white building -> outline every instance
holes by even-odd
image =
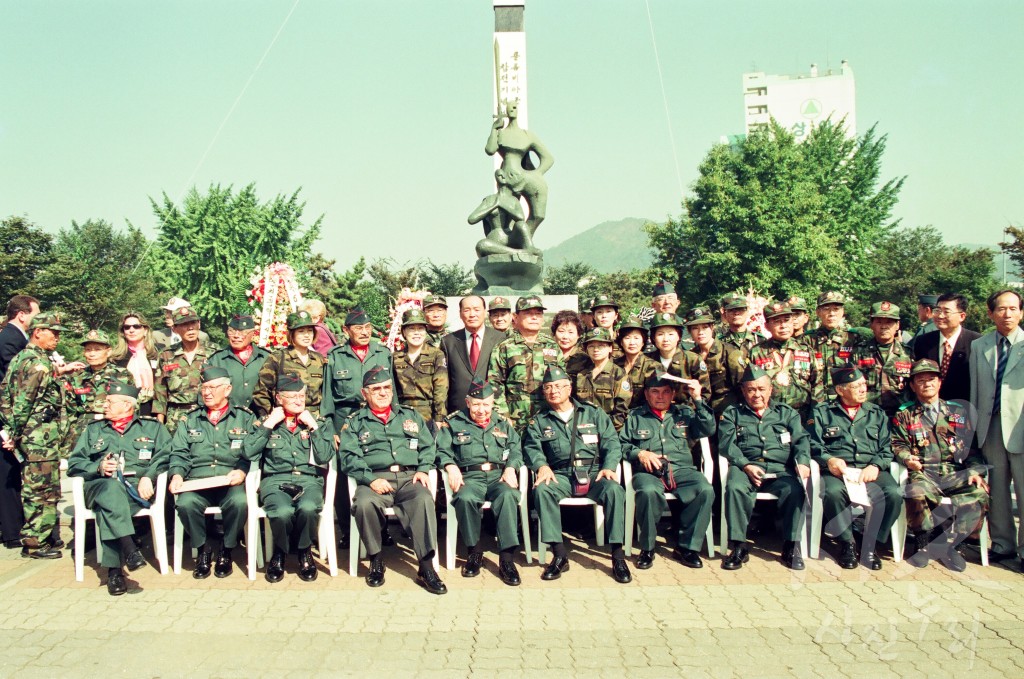
[[[852,137],[856,135],[856,115],[854,74],[844,59],[838,72],[831,70],[819,74],[817,66],[812,64],[809,74],[793,76],[781,75],[767,75],[763,72],[745,73],[743,79],[745,114],[745,128],[748,135],[757,128],[768,125],[772,116],[781,125],[792,132],[799,141],[806,137],[814,127],[830,117],[836,123],[845,117],[845,126],[847,134]]]

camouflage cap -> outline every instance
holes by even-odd
[[[900,320],[900,307],[888,301],[882,301],[872,305],[870,314],[870,318],[880,318],[896,320]]]
[[[298,373],[282,373],[277,377],[276,388],[276,392],[298,392],[304,389],[305,385]]]
[[[753,363],[748,363],[745,368],[740,380],[743,383],[755,381],[769,375],[767,372]]]
[[[467,392],[467,397],[475,399],[485,399],[494,395],[495,391],[492,385],[486,380],[474,379],[471,383]]]
[[[234,314],[227,324],[228,328],[236,330],[250,330],[255,328],[255,322],[253,316],[246,314]]]
[[[181,307],[174,311],[172,315],[172,321],[175,326],[195,322],[199,322],[199,318],[197,312],[190,306],[185,307]]]
[[[673,284],[661,279],[653,288],[651,294],[652,299],[661,296],[673,294],[676,294],[676,290]]]
[[[49,329],[58,332],[67,330],[67,327],[61,325],[61,320],[59,314],[53,313],[39,313],[34,316],[29,327],[29,331],[37,329]]]
[[[700,306],[692,308],[688,311],[685,317],[685,324],[687,327],[705,324],[713,324],[717,321],[712,314],[711,310],[707,307]]]
[[[938,296],[933,294],[922,294],[918,296],[918,304],[924,306],[933,307],[938,304]]]
[[[593,307],[593,298],[589,298],[581,302],[579,314],[591,314]]]
[[[111,395],[122,396],[137,399],[141,390],[133,384],[117,380],[112,380],[107,385],[106,391],[107,395]]]
[[[593,342],[604,342],[610,344],[614,342],[611,333],[608,328],[600,327],[595,327],[586,332],[582,341],[583,345]]]
[[[563,380],[570,380],[570,378],[564,369],[558,365],[549,365],[545,371],[542,381],[543,384],[546,384]]]
[[[539,296],[533,295],[529,295],[518,298],[515,305],[516,312],[520,312],[526,310],[535,309],[546,310]]]
[[[216,366],[208,366],[204,367],[201,373],[202,382],[204,383],[223,378],[230,379],[230,374],[225,368]]]
[[[791,307],[785,302],[773,302],[765,306],[763,313],[765,320],[784,315],[793,313]]]
[[[307,311],[298,311],[288,315],[287,320],[287,327],[289,331],[293,331],[307,327],[315,327],[316,323],[315,323],[311,314]]]
[[[619,325],[617,335],[620,339],[622,335],[631,330],[637,330],[642,332],[646,337],[647,329],[643,324],[642,320],[637,315],[630,315]]]
[[[488,312],[499,311],[512,311],[511,301],[506,297],[497,296],[493,298],[488,305]]]
[[[109,347],[113,346],[107,333],[99,329],[90,329],[78,344],[83,346],[90,343],[101,344]]]
[[[427,294],[422,301],[422,309],[426,310],[428,308],[432,306],[441,306],[447,309],[448,305],[446,300],[443,296],[432,294]]]
[[[592,311],[599,307],[611,307],[617,310],[619,309],[619,305],[615,302],[611,296],[602,293],[591,300],[591,309]]]
[[[929,359],[920,359],[913,363],[910,373],[911,378],[912,377],[919,374],[928,373],[934,373],[941,376],[941,371],[937,362]]]
[[[673,327],[680,329],[683,325],[678,316],[671,313],[657,313],[652,319],[650,325],[651,331],[663,327]]]
[[[426,326],[427,322],[424,314],[422,310],[418,308],[412,308],[403,313],[401,325],[402,328],[413,325],[422,325]]]
[[[721,298],[720,305],[723,310],[745,309],[749,307],[749,303],[746,295],[736,292],[728,294]]]
[[[826,291],[819,294],[816,301],[816,308],[831,304],[845,305],[846,301],[846,297],[840,292],[832,290],[834,291]]]
[[[347,326],[362,325],[370,323],[367,313],[362,308],[357,306],[348,311],[343,325]]]
[[[805,298],[797,296],[791,296],[787,301],[791,309],[795,312],[797,311],[808,312],[809,308]]]
[[[830,374],[834,385],[837,386],[845,385],[856,381],[864,377],[863,373],[856,367],[852,365],[844,365],[832,370]]]
[[[392,381],[392,376],[390,370],[382,366],[374,366],[365,373],[362,380],[362,385],[364,388],[369,386],[386,383]]]

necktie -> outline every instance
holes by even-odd
[[[475,372],[479,361],[480,354],[479,339],[478,335],[475,332],[472,336],[471,346],[469,354],[469,358],[472,370]]]
[[[927,426],[930,428],[934,428],[937,421],[937,405],[933,404],[924,406],[922,418]]]
[[[1006,337],[1000,336],[998,342],[998,358],[996,374],[995,390],[992,413],[994,415],[999,414],[1001,409],[1001,388],[1008,357],[1009,353],[1009,342]]]
[[[952,345],[948,340],[944,343],[943,356],[940,367],[940,375],[943,380],[947,374],[951,358],[952,350]]]

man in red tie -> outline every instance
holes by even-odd
[[[969,356],[972,344],[981,335],[962,326],[967,314],[967,301],[964,296],[956,293],[947,293],[939,296],[933,311],[933,320],[938,330],[922,334],[914,340],[913,353],[916,359],[924,358],[935,361],[940,367],[942,381],[941,385],[940,398],[944,400],[970,400]]]
[[[471,384],[474,380],[485,380],[492,349],[504,339],[504,335],[490,327],[484,327],[487,314],[483,298],[472,294],[460,300],[459,312],[464,328],[443,336],[440,347],[445,354],[448,367],[449,387],[447,402],[448,413],[453,413],[465,406],[465,400]]]

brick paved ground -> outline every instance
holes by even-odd
[[[611,581],[606,553],[576,541],[570,571],[555,583],[540,582],[540,568],[520,562],[524,585],[509,589],[498,580],[489,555],[486,572],[473,581],[443,570],[450,593],[438,598],[415,587],[410,553],[402,547],[391,550],[386,586],[374,591],[342,571],[332,580],[325,571],[315,583],[303,583],[290,571],[283,583],[249,582],[240,568],[228,579],[192,580],[188,556],[181,576],[161,576],[150,567],[133,574],[128,596],[108,597],[93,553],[88,554],[85,582],[75,583],[70,552],[60,561],[38,562],[20,558],[18,551],[0,549],[0,676],[250,677],[255,676],[490,676],[781,677],[1018,676],[1024,662],[1024,578],[1015,565],[983,567],[973,562],[964,574],[953,574],[936,563],[921,571],[885,558],[882,572],[843,571],[829,558],[809,563],[806,571],[793,575],[778,563],[776,554],[756,550],[749,565],[736,573],[721,570],[718,557],[697,572],[673,563],[663,548],[652,571],[634,571],[634,583],[623,586]]]

